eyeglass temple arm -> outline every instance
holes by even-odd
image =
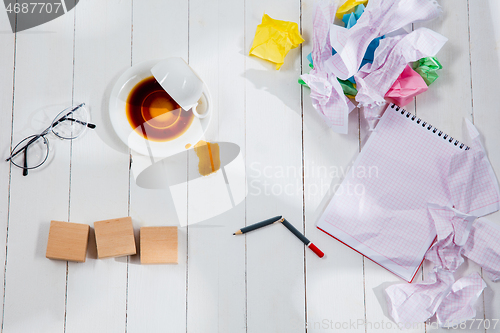
[[[76,122],[82,125],[86,126],[91,129],[95,129],[96,127],[96,125],[91,123],[83,122],[76,119],[70,118],[66,118],[63,120],[67,120]]]
[[[85,105],[85,103],[81,103],[81,104],[77,106],[70,111],[59,119],[57,121],[53,122],[49,128],[49,130],[54,127],[58,125],[61,122],[69,118],[65,118],[68,116],[78,109],[79,108]]]
[[[28,170],[27,153],[27,149],[25,149],[24,152],[24,163],[23,172],[23,176],[27,176],[28,174]]]

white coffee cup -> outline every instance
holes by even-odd
[[[186,111],[191,110],[196,117],[201,118],[205,118],[209,113],[211,108],[208,104],[207,89],[202,81],[188,64],[181,57],[171,57],[163,60],[159,62],[151,69],[151,73],[166,92]]]

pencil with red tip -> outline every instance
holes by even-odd
[[[308,247],[320,258],[324,257],[324,253],[318,248],[310,241],[300,232],[291,224],[285,219],[284,218],[282,224],[289,230],[298,238]]]

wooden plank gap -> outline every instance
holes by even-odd
[[[133,8],[134,8],[133,4],[133,0],[131,0],[131,57],[130,66],[133,66],[133,29],[134,25],[133,24],[134,18],[133,14],[134,12]]]
[[[185,286],[186,290],[185,289],[186,306],[185,304],[186,312],[185,318],[186,326],[186,333],[188,332],[188,298],[189,294],[188,290],[189,284],[189,154],[187,154],[186,173],[186,178],[187,176],[186,183],[186,269],[185,278],[186,282]],[[189,28],[188,29],[188,60],[189,58]],[[189,21],[189,0],[188,2],[188,23]],[[187,26],[189,27],[189,22]]]
[[[247,94],[247,71],[246,73],[247,66],[246,47],[247,43],[246,24],[246,0],[243,0],[243,54],[245,55],[243,60],[244,64],[244,72],[243,74],[244,78],[243,82],[244,88],[243,92],[244,104],[244,149],[243,157],[244,161],[245,169],[245,177],[248,179],[246,172],[247,160]],[[247,275],[248,267],[248,259],[247,236],[245,233],[244,238],[244,262],[244,270],[245,306],[244,304],[245,312],[245,332],[248,333],[248,273]],[[247,202],[248,194],[244,201],[244,225],[247,226],[247,216],[248,200]],[[248,188],[248,181],[246,185]]]
[[[125,302],[125,333],[129,332],[128,331],[128,312],[129,308],[128,304],[129,300],[129,287],[130,285],[129,274],[130,256],[127,256],[126,266],[126,279]],[[128,212],[128,216],[130,216],[131,212],[131,195],[132,179],[133,177],[131,168],[132,158],[131,149],[129,149],[129,154],[130,158],[129,167],[130,165],[128,172],[129,173],[128,180],[128,206],[127,208]],[[131,49],[131,57],[133,53]]]
[[[185,276],[186,284],[185,282],[186,290],[185,294],[186,302],[186,312],[185,316],[186,328],[186,333],[188,332],[188,307],[189,285],[189,154],[187,154],[186,173],[187,177],[186,182],[186,272]],[[192,1],[188,0],[187,9],[187,63],[190,64],[190,20],[191,12],[190,10],[191,2]]]
[[[302,224],[303,232],[305,235],[307,231],[306,226],[305,180],[305,159],[304,126],[304,87],[300,84],[300,98],[301,120],[301,131],[302,165],[301,164],[302,170]],[[307,287],[307,260],[306,253],[307,247],[304,246],[303,256],[304,292],[304,316],[305,332],[308,332],[308,316]],[[302,0],[299,0],[299,28],[301,36],[303,36],[302,7]],[[303,67],[303,43],[301,43],[299,47],[300,70],[300,75],[304,74]]]
[[[471,113],[472,123],[474,124],[474,101],[473,88],[472,66],[471,45],[471,41],[470,20],[470,11],[469,0],[467,0],[467,17],[468,37],[468,44],[469,60],[470,78],[471,98]],[[481,270],[482,272],[482,267]],[[484,301],[484,296],[483,299]]]
[[[76,14],[77,10],[76,5],[73,12],[73,48],[72,77],[71,105],[72,107],[74,104],[75,82],[76,45]],[[70,140],[69,145],[70,143],[69,170],[69,176],[68,199],[68,222],[72,221],[71,220],[71,196],[72,164],[73,144],[73,140]],[[65,282],[65,290],[64,311],[63,328],[63,332],[66,333],[67,325],[67,316],[68,294],[69,266],[69,262],[66,262],[66,269],[65,273],[66,277]]]
[[[125,333],[129,332],[128,331],[128,314],[129,306],[128,308],[129,296],[129,262],[130,258],[127,255],[126,268],[126,279],[125,302]],[[132,164],[132,158],[131,149],[129,147],[129,159],[128,182],[128,196],[127,211],[127,215],[130,216],[131,210],[131,187],[132,177],[133,177],[131,168]],[[133,67],[133,49],[134,43],[133,45],[134,19],[134,2],[135,1],[131,0],[131,12],[130,45],[131,45],[130,52],[130,66]]]
[[[7,206],[6,236],[5,250],[4,271],[3,291],[2,306],[2,316],[1,321],[0,332],[3,332],[4,325],[5,311],[6,280],[7,270],[8,244],[9,229],[11,201],[12,168],[12,163],[9,163],[9,172]],[[9,151],[12,151],[13,145],[14,114],[15,100],[16,67],[17,51],[17,29],[15,29],[14,36],[13,59],[12,82],[12,92],[11,115],[11,128],[10,143],[10,147]],[[17,28],[17,13],[16,18],[15,25]]]

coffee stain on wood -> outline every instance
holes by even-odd
[[[199,141],[194,147],[195,152],[198,156],[199,160],[198,168],[201,175],[206,176],[212,174],[220,169],[220,146],[216,143],[211,143],[203,141]]]

